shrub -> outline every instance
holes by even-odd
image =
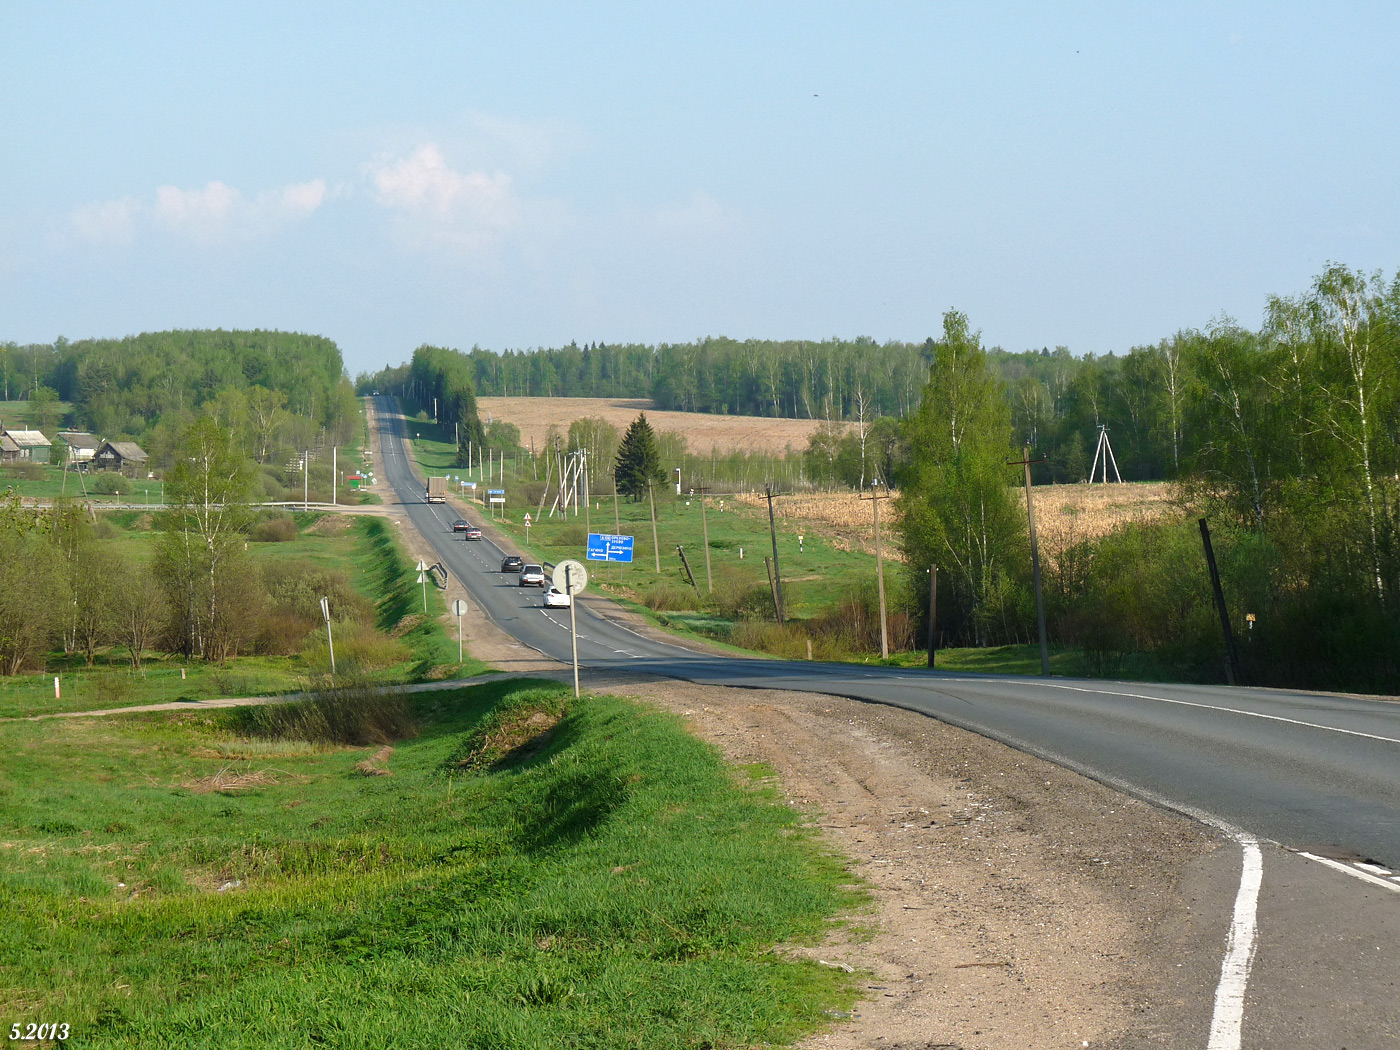
[[[87,483],[88,491],[96,494],[113,495],[131,493],[134,483],[130,480],[118,474],[108,473],[100,473]]]
[[[771,615],[773,611],[771,588],[766,584],[731,578],[722,578],[715,581],[715,589],[708,599],[709,607],[718,614],[732,619],[760,617]]]
[[[700,603],[699,598],[693,588],[663,580],[653,584],[640,595],[642,603],[649,609],[673,611],[695,609]]]
[[[337,669],[340,673],[357,675],[391,667],[409,660],[414,655],[403,639],[390,637],[377,631],[370,624],[351,621],[341,621],[332,623]],[[329,670],[330,662],[324,623],[316,625],[319,629],[303,634],[302,655],[309,665]]]
[[[255,523],[249,533],[250,539],[257,542],[288,542],[297,539],[300,530],[290,515],[275,515]]]

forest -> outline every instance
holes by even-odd
[[[0,376],[5,400],[24,400],[40,428],[51,432],[61,424],[90,431],[108,440],[135,440],[146,449],[157,467],[166,465],[179,433],[202,415],[211,415],[243,437],[256,461],[265,464],[287,450],[348,443],[358,423],[359,409],[337,345],[326,337],[274,331],[185,330],[149,333],[117,339],[56,340],[53,344],[0,343]]]

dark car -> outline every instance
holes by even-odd
[[[482,532],[478,527],[470,526],[465,530],[464,539],[470,541],[478,541],[482,539]]]
[[[542,588],[546,587],[546,577],[542,566],[538,564],[529,564],[522,567],[518,586],[537,586]]]
[[[454,532],[466,532],[472,527],[469,522],[464,519],[458,519],[452,523],[452,529]]]
[[[523,559],[517,555],[508,555],[503,558],[500,571],[504,573],[509,572],[520,572],[523,566]]]

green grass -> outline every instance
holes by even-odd
[[[307,656],[240,656],[222,666],[184,658],[149,653],[142,671],[132,671],[122,651],[114,649],[101,653],[91,669],[78,654],[50,653],[43,673],[0,678],[0,718],[231,696],[261,696],[303,690],[329,669]],[[487,664],[468,656],[458,667],[456,641],[438,619],[447,610],[440,590],[427,586],[428,613],[423,614],[423,591],[416,582],[416,573],[392,533],[393,526],[378,518],[356,518],[347,529],[325,534],[309,531],[325,514],[292,514],[301,531],[295,540],[283,543],[250,543],[250,551],[260,562],[297,561],[345,571],[355,588],[374,605],[377,629],[399,634],[411,653],[409,661],[366,675],[367,682],[388,683],[471,676],[490,669]],[[157,535],[139,511],[104,514],[113,536],[98,542],[134,560],[149,561]],[[54,697],[53,676],[60,677],[62,698]]]
[[[1092,654],[1081,649],[1052,647],[1049,653],[1051,674],[1064,677],[1103,678],[1150,682],[1178,682],[1202,680],[1188,668],[1176,665],[1149,654],[1138,653],[1116,654]],[[1039,676],[1040,672],[1039,646],[1035,645],[1007,645],[998,647],[974,648],[943,648],[937,652],[936,667],[944,671],[1007,675]],[[927,667],[927,650],[893,654],[887,662],[874,657],[865,662],[902,667]]]
[[[822,851],[800,814],[728,769],[673,718],[616,697],[588,697],[574,704],[528,761],[498,763],[478,773],[457,764],[483,720],[527,690],[557,708],[560,692],[517,680],[419,700],[419,734],[378,761],[392,776],[357,773],[373,750],[316,746],[293,740],[241,739],[210,715],[0,724],[0,890],[0,1015],[7,1023],[61,1019],[72,1025],[71,1045],[94,1047],[658,1047],[743,1046],[789,1042],[817,1028],[854,1001],[853,977],[773,951],[776,944],[817,939],[861,899],[839,859]]]

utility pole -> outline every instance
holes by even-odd
[[[930,598],[928,628],[928,669],[934,669],[937,644],[936,621],[937,581],[937,566],[931,566],[929,570],[930,578]]]
[[[309,448],[303,451],[304,494],[304,512],[309,510]]]
[[[1208,566],[1216,605],[1226,646],[1226,673],[1228,685],[1235,686],[1240,675],[1237,654],[1229,617],[1212,545],[1207,519],[1200,518],[1199,525]]]
[[[659,542],[657,536],[657,529],[652,480],[648,477],[647,484],[648,497],[650,508],[651,526],[653,534],[653,544],[655,560],[655,571],[659,577],[661,571],[659,557]]]
[[[706,497],[702,492],[701,497],[702,530],[705,552],[705,558],[707,577],[707,592],[713,594],[711,566],[711,560],[708,537],[706,510]]]
[[[337,449],[334,445],[332,449],[333,457],[332,482],[332,506],[335,506],[337,502],[337,476],[338,464]]]
[[[877,584],[879,604],[882,659],[888,659],[889,653],[887,627],[886,606],[878,507],[881,500],[890,498],[888,491],[882,497],[879,493],[879,479],[875,477],[872,481],[873,492],[870,497],[858,497],[871,501],[874,515],[874,531],[877,565]]]
[[[781,582],[773,505],[774,492],[771,483],[766,486],[766,493],[770,523],[770,537],[772,549],[772,566],[774,599],[777,619],[780,626],[785,625],[785,619],[782,600]]]
[[[1042,677],[1050,676],[1046,629],[1042,591],[1041,572],[1036,525],[1034,511],[1030,466],[1034,463],[1045,462],[1045,457],[1033,461],[1030,457],[1030,443],[1026,442],[1023,461],[1008,461],[1008,465],[1023,465],[1029,527],[1033,574],[1033,580],[1036,602],[1037,620]]]

